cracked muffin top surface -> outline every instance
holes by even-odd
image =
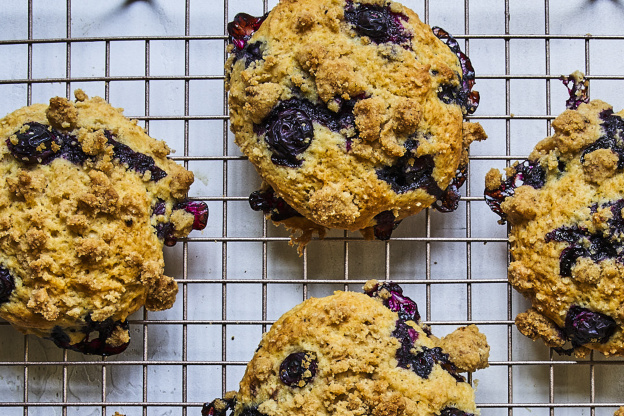
[[[470,142],[486,138],[480,124],[464,122],[464,117],[478,106],[478,93],[472,91],[474,72],[468,58],[460,50],[457,41],[441,29],[425,26],[414,12],[398,3],[384,0],[303,0],[281,2],[266,16],[256,18],[240,13],[229,26],[231,55],[227,65],[231,128],[237,144],[257,169],[271,195],[251,205],[295,230],[334,228],[363,231],[384,240],[402,219],[434,204],[442,210],[456,209]],[[293,211],[285,212],[273,199]]]

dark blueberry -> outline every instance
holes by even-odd
[[[562,250],[560,257],[560,275],[566,277],[570,277],[572,268],[579,257],[589,257],[589,251],[582,247],[575,246],[571,246]]]
[[[173,234],[175,229],[173,224],[169,222],[165,223],[161,223],[157,224],[156,229],[156,233],[158,238],[164,241],[165,245],[170,247],[176,245],[177,239]]]
[[[297,157],[309,147],[314,136],[314,129],[311,119],[304,109],[296,108],[286,108],[273,114],[268,123],[268,128],[266,132],[265,139],[272,153],[272,162],[278,165],[292,167],[299,167],[303,161]]]
[[[380,282],[373,288],[365,293],[372,298],[381,298],[386,307],[399,314],[399,319],[406,321],[409,320],[419,323],[421,318],[419,314],[417,304],[413,300],[408,297],[403,295],[403,290],[398,284],[390,282]],[[381,290],[385,290],[391,295],[386,298],[381,296]]]
[[[291,387],[302,387],[310,382],[315,377],[317,369],[318,362],[313,353],[307,352],[296,352],[298,353],[293,353],[284,359],[280,366],[279,375],[281,381]]]
[[[190,201],[186,200],[177,204],[172,208],[175,210],[180,209],[184,209],[185,211],[194,215],[194,221],[192,227],[195,230],[203,230],[206,226],[209,213],[207,204],[203,202],[197,201]]]
[[[624,143],[622,139],[624,136],[624,120],[619,116],[615,115],[611,109],[602,111],[599,116],[602,120],[601,127],[603,135],[583,150],[581,157],[581,162],[584,162],[585,157],[587,154],[599,149],[609,149],[613,152],[618,155],[618,163],[617,168],[620,169],[624,168]]]
[[[152,215],[164,215],[166,212],[166,205],[164,201],[160,199],[158,199],[152,210]]]
[[[48,163],[58,156],[58,152],[62,144],[61,134],[49,126],[34,122],[30,122],[25,124],[20,130],[14,133],[17,139],[17,143],[13,144],[10,138],[6,140],[7,146],[15,158],[25,163],[30,164],[40,163],[44,164]],[[24,127],[28,127],[23,132]]]
[[[272,161],[276,164],[284,166],[296,167],[301,165],[301,161],[297,156],[308,148],[314,136],[313,123],[318,123],[336,132],[341,130],[355,128],[355,119],[353,115],[353,109],[357,101],[363,97],[357,97],[350,100],[339,100],[340,106],[339,111],[334,112],[321,105],[316,105],[306,100],[295,98],[280,102],[259,125],[254,125],[254,132],[259,136],[265,135],[265,140],[272,152]]]
[[[461,382],[465,381],[463,377],[458,374],[456,366],[451,362],[448,354],[446,354],[438,347],[430,349],[426,347],[422,347],[422,351],[415,355],[413,355],[409,368],[422,378],[427,379],[432,371],[434,364],[438,364],[442,366],[442,368],[451,374],[456,380]]]
[[[618,241],[624,232],[624,220],[621,215],[624,207],[624,200],[618,200],[600,204],[601,209],[610,209],[613,215],[607,222],[608,230],[594,233],[576,225],[560,227],[546,234],[545,242],[555,241],[568,243],[568,247],[564,248],[560,256],[560,275],[565,276],[571,276],[571,270],[578,258],[583,257],[589,258],[595,262],[613,258],[620,263],[624,263],[624,249]],[[597,203],[589,207],[592,214],[596,213],[600,207]]]
[[[566,227],[564,226],[547,233],[545,238],[546,242],[555,241],[564,241],[570,243],[577,243],[583,238],[589,235],[587,230],[580,228],[577,226]]]
[[[425,190],[431,195],[437,198],[442,196],[443,192],[438,186],[432,175],[434,167],[434,163],[433,156],[427,155],[416,157],[416,151],[418,144],[418,140],[409,138],[404,144],[406,151],[404,155],[398,158],[393,165],[383,167],[377,170],[377,174],[378,178],[387,182],[396,193],[401,194],[420,188]]]
[[[258,30],[262,23],[266,19],[266,15],[259,17],[255,17],[245,13],[240,13],[235,16],[233,21],[228,23],[227,28],[230,43],[231,43],[239,50],[243,49],[253,34]]]
[[[128,330],[129,326],[127,321],[114,321],[110,318],[100,322],[96,322],[91,320],[90,316],[87,316],[86,321],[87,325],[80,330],[85,334],[85,338],[77,344],[70,344],[70,336],[58,326],[54,327],[51,334],[51,339],[58,347],[68,349],[86,354],[106,356],[118,354],[124,351],[128,347],[129,342],[116,346],[107,345],[107,341],[116,329]],[[98,332],[98,337],[91,338],[92,333]]]
[[[474,416],[474,414],[465,412],[456,408],[450,407],[443,409],[440,414],[440,416]]]
[[[11,294],[15,288],[15,282],[13,277],[9,271],[5,267],[0,266],[0,304],[7,302],[9,299]]]
[[[570,340],[575,348],[585,344],[594,342],[605,343],[613,334],[617,327],[615,320],[607,315],[574,305],[569,310],[566,316],[565,323],[565,331],[566,335]]]
[[[412,35],[405,30],[401,21],[408,21],[407,16],[399,13],[395,13],[390,10],[390,6],[382,6],[370,4],[355,4],[349,0],[346,5],[344,14],[345,20],[353,26],[355,31],[361,36],[366,36],[371,39],[374,43],[381,43],[390,42],[408,47]]]
[[[82,147],[76,138],[72,136],[64,136],[62,147],[59,153],[61,157],[76,165],[81,165],[88,160],[92,160],[96,158],[91,155],[87,155],[82,149]]]
[[[235,404],[235,399],[217,399],[209,403],[205,403],[202,408],[201,413],[202,416],[226,416],[227,410],[232,410]]]
[[[242,410],[240,414],[240,416],[265,416],[264,414],[260,412],[256,406],[245,406]]]
[[[458,374],[458,370],[455,364],[450,360],[450,356],[442,351],[442,349],[438,347],[433,348],[434,353],[433,354],[437,363],[446,371],[453,376],[456,380],[460,382],[464,382],[466,380],[462,376]]]
[[[264,42],[256,41],[258,42],[247,43],[244,48],[236,53],[237,60],[244,59],[246,68],[253,62],[259,61],[263,59],[263,54],[262,49],[264,45]]]
[[[560,79],[566,87],[569,93],[569,97],[566,101],[566,108],[574,110],[577,109],[580,104],[589,102],[589,90],[588,92],[589,82],[584,77],[580,78],[576,77],[574,73],[569,76],[562,76]]]
[[[276,221],[282,221],[292,217],[300,217],[301,215],[285,202],[286,201],[280,197],[276,196],[272,188],[269,188],[264,191],[256,191],[251,194],[249,198],[250,207],[255,211],[261,211],[270,216],[271,220]]]
[[[406,324],[404,320],[399,319],[396,323],[396,327],[392,334],[392,336],[398,339],[401,343],[401,347],[396,352],[395,356],[398,362],[398,366],[402,368],[409,368],[413,357],[411,351],[414,346],[414,342],[418,339],[419,334],[414,328]]]
[[[614,236],[618,236],[624,234],[624,219],[622,215],[624,208],[624,199],[620,199],[603,205],[603,207],[610,206],[612,214],[612,217],[608,220],[609,230]]]
[[[410,362],[410,369],[422,378],[427,379],[432,371],[435,363],[434,355],[432,354],[433,350],[428,349],[427,347],[423,347],[423,351],[413,356]]]
[[[438,98],[446,104],[456,104],[461,106],[465,104],[467,97],[466,93],[463,89],[461,84],[454,85],[448,84],[441,84],[439,88],[438,94]]]
[[[453,103],[460,105],[464,109],[466,114],[473,114],[476,110],[479,104],[480,96],[477,91],[471,91],[475,83],[475,72],[470,60],[461,50],[457,41],[447,32],[439,27],[433,27],[432,31],[439,39],[446,43],[452,52],[456,54],[459,60],[462,70],[461,84],[455,87],[447,85],[441,85],[438,97],[444,102],[448,104]]]
[[[108,140],[108,144],[113,146],[114,158],[117,159],[121,163],[128,166],[128,168],[143,174],[148,170],[151,174],[150,180],[155,182],[167,176],[167,173],[156,165],[153,158],[147,155],[134,151],[128,146],[115,140],[110,132],[105,131]]]
[[[361,96],[350,100],[339,99],[339,111],[334,112],[321,105],[316,105],[306,100],[295,98],[280,102],[263,121],[261,125],[254,125],[254,131],[259,135],[265,134],[265,140],[272,151],[272,161],[277,164],[293,167],[301,166],[301,161],[297,156],[308,148],[314,136],[313,122],[318,123],[334,131],[353,128],[355,124],[353,109],[357,101],[365,97]]]
[[[463,185],[467,177],[467,165],[463,165],[458,168],[455,177],[447,188],[434,204],[433,207],[440,212],[453,212],[458,208],[461,195],[459,190]]]
[[[375,238],[379,240],[387,240],[390,238],[393,231],[398,225],[400,221],[396,223],[394,214],[390,211],[384,211],[379,214],[375,216],[376,224],[373,228]]]
[[[499,223],[504,224],[506,220],[506,216],[500,206],[505,199],[514,195],[517,187],[524,185],[528,185],[536,189],[543,187],[546,180],[546,171],[541,167],[537,161],[527,160],[515,165],[515,173],[502,182],[499,188],[492,190],[486,189],[484,192],[485,200],[491,210],[501,217]]]

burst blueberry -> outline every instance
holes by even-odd
[[[461,50],[458,43],[453,36],[440,27],[432,27],[433,34],[448,45],[451,51],[457,55],[462,71],[462,75],[460,84],[453,86],[446,84],[440,86],[440,90],[438,96],[442,101],[448,104],[454,103],[460,105],[464,110],[466,114],[473,114],[476,110],[479,104],[480,98],[478,91],[471,91],[475,83],[475,72],[470,60]]]
[[[566,108],[574,110],[578,108],[580,104],[589,102],[589,81],[583,77],[578,77],[576,73],[569,76],[562,76],[560,79],[568,90],[569,96],[568,100],[566,100]]]
[[[230,43],[232,43],[238,50],[242,50],[246,45],[251,36],[257,31],[262,23],[266,19],[266,15],[259,17],[255,17],[245,13],[239,13],[235,16],[233,21],[228,23],[227,28]]]
[[[339,99],[339,109],[336,113],[321,105],[316,105],[306,99],[294,98],[278,103],[264,120],[259,124],[254,125],[254,132],[259,136],[264,135],[264,139],[272,153],[272,162],[279,166],[298,167],[302,162],[300,156],[310,145],[314,137],[314,130],[313,123],[317,123],[336,132],[353,128],[355,124],[355,119],[353,115],[353,109],[357,101],[365,97],[361,96],[350,100]]]
[[[282,221],[294,217],[300,217],[301,215],[295,210],[282,198],[277,196],[272,188],[268,188],[266,191],[255,191],[250,195],[249,200],[250,207],[255,211],[261,211],[270,216],[271,220],[276,221]]]
[[[504,224],[506,220],[506,215],[502,210],[501,205],[505,199],[514,195],[516,188],[523,185],[527,185],[537,189],[542,188],[546,181],[546,171],[540,165],[538,161],[526,160],[515,166],[514,173],[501,183],[499,187],[493,190],[486,189],[484,192],[485,200],[491,210],[501,217],[499,223]]]
[[[239,416],[267,416],[258,410],[257,406],[245,406],[242,410]]]
[[[54,327],[51,334],[51,339],[58,347],[68,349],[86,354],[106,356],[115,355],[124,351],[129,346],[129,341],[121,344],[113,346],[107,343],[107,342],[114,332],[118,330],[124,331],[128,331],[129,326],[127,321],[114,321],[110,318],[100,322],[96,321],[92,321],[90,315],[85,318],[86,324],[81,330],[84,335],[84,339],[77,343],[71,345],[69,336],[63,329],[58,326]],[[99,333],[97,337],[92,338],[92,334],[96,332]]]
[[[291,354],[284,359],[280,366],[279,375],[281,381],[285,384],[291,387],[302,387],[312,381],[316,374],[318,363],[318,361],[313,353],[309,352],[299,352]]]
[[[392,211],[384,211],[374,217],[376,224],[373,228],[375,238],[379,240],[389,240],[393,231],[398,225],[401,221],[395,221],[395,217]]]
[[[204,416],[226,416],[227,411],[232,410],[235,404],[235,400],[233,399],[217,399],[212,402],[206,403],[202,406],[201,415]]]
[[[608,341],[615,331],[617,327],[615,320],[607,315],[584,308],[574,304],[569,310],[566,316],[565,323],[565,334],[575,348],[588,343],[592,343],[596,342],[603,343]]]
[[[440,212],[453,212],[458,208],[461,195],[459,190],[465,182],[467,177],[467,165],[462,165],[457,169],[456,174],[451,183],[434,204],[433,207]]]
[[[404,155],[398,158],[393,165],[383,167],[377,170],[377,174],[378,178],[388,183],[394,192],[401,194],[418,189],[424,189],[431,195],[437,198],[441,196],[443,192],[438,186],[432,175],[435,166],[433,156],[430,155],[416,156],[416,151],[418,147],[418,140],[414,139],[408,139],[404,145],[406,150]]]
[[[134,151],[128,146],[114,139],[112,133],[105,131],[108,140],[108,144],[113,146],[114,158],[131,169],[143,174],[148,171],[150,172],[150,180],[155,182],[167,176],[167,173],[156,165],[154,160],[152,157],[145,154]]]
[[[398,284],[390,282],[382,282],[365,292],[370,297],[382,299],[384,305],[393,311],[399,313],[399,319],[406,321],[409,320],[419,323],[421,319],[416,302],[403,294],[403,289]],[[382,297],[382,291],[387,291]]]
[[[416,354],[410,351],[406,353],[401,349],[397,352],[397,359],[401,368],[409,369],[422,378],[427,379],[433,370],[434,365],[438,364],[458,381],[461,382],[465,381],[463,377],[458,374],[456,366],[451,362],[449,356],[442,351],[440,347],[430,348],[423,346],[420,352]],[[399,356],[400,352],[403,356]]]
[[[448,407],[448,408],[443,409],[440,414],[440,416],[474,416],[474,414],[465,412],[456,408],[452,407]]]
[[[600,205],[595,204],[590,207],[590,211],[593,215],[600,209],[610,209],[612,213],[611,217],[607,222],[608,229],[604,232],[592,232],[577,225],[560,227],[546,234],[545,239],[547,243],[552,241],[569,243],[563,250],[560,255],[560,276],[572,276],[572,269],[579,257],[589,258],[596,263],[608,259],[614,259],[618,262],[624,264],[624,248],[618,240],[624,230],[624,221],[621,214],[624,207],[624,200],[617,200],[604,203]]]
[[[191,229],[198,230],[203,230],[206,226],[209,213],[208,207],[206,203],[201,201],[195,201],[185,200],[174,205],[173,210],[177,210],[182,209],[187,212],[194,215],[194,221]]]
[[[347,22],[351,24],[358,35],[367,37],[377,44],[381,43],[390,42],[407,47],[412,36],[403,26],[402,21],[406,21],[409,19],[405,15],[391,11],[389,6],[383,6],[371,4],[355,4],[349,0],[346,5],[344,15]]]
[[[57,152],[60,150],[63,141],[60,133],[48,126],[35,122],[28,122],[18,131],[14,133],[18,143],[13,143],[10,137],[6,141],[8,147],[11,153],[19,160],[28,164],[34,164],[39,163],[44,164],[48,163],[58,156]]]
[[[9,270],[4,267],[0,266],[0,304],[7,302],[15,288],[15,283],[14,279]]]
[[[293,167],[301,166],[302,160],[297,157],[309,147],[314,136],[314,130],[312,121],[307,113],[303,109],[295,108],[286,108],[280,111],[277,111],[269,122],[269,126],[265,136],[265,140],[271,150],[273,163],[284,166]]]

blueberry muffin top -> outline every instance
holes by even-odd
[[[0,315],[20,331],[51,339],[59,346],[87,353],[107,355],[123,351],[129,343],[127,316],[144,306],[150,310],[162,310],[171,307],[176,297],[177,285],[174,279],[164,275],[163,244],[171,245],[194,229],[204,228],[208,213],[204,202],[189,201],[186,196],[194,175],[166,157],[171,152],[164,142],[149,138],[143,129],[99,97],[90,99],[78,89],[75,102],[59,97],[51,99],[49,105],[37,104],[20,109],[0,119]]]
[[[202,410],[202,416],[225,416],[229,410],[232,416],[247,415],[281,416],[286,415],[426,415],[464,416],[478,414],[474,401],[474,390],[458,372],[486,367],[489,350],[485,337],[473,325],[440,340],[431,335],[430,329],[421,323],[416,304],[404,294],[397,284],[369,281],[365,287],[366,294],[350,292],[337,292],[332,296],[308,299],[279,318],[264,336],[253,358],[248,365],[238,392],[206,404]]]
[[[516,317],[517,328],[524,334],[534,339],[542,338],[547,344],[562,353],[573,353],[582,357],[592,349],[608,355],[624,355],[624,239],[624,143],[624,112],[615,113],[608,103],[596,100],[588,103],[576,103],[553,121],[554,135],[539,142],[527,160],[514,164],[506,170],[506,178],[495,168],[487,174],[485,198],[492,210],[501,216],[501,222],[510,221],[511,261],[508,272],[509,282],[532,302],[532,308]]]
[[[404,218],[434,204],[444,211],[455,209],[459,198],[458,188],[464,179],[468,145],[474,140],[485,139],[485,134],[479,124],[464,122],[464,116],[476,110],[479,94],[472,90],[475,75],[469,60],[460,50],[457,41],[444,31],[424,24],[414,12],[398,3],[387,0],[301,0],[280,2],[268,15],[258,18],[240,13],[229,26],[232,54],[226,65],[231,127],[237,144],[255,166],[266,184],[261,193],[271,193],[269,201],[255,194],[252,207],[269,213],[274,221],[288,223],[288,219],[299,216],[306,220],[293,220],[292,228],[309,229],[333,228],[365,231],[365,235],[389,238],[392,228]],[[287,215],[270,202],[275,199],[292,211]]]

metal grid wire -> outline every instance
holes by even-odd
[[[183,1],[4,1],[0,19],[0,109],[2,113],[57,95],[71,97],[74,88],[82,88],[90,95],[100,95],[143,124],[152,136],[165,139],[177,152],[172,158],[194,171],[197,179],[190,197],[210,204],[209,227],[166,249],[167,273],[176,277],[181,289],[173,310],[155,313],[139,312],[131,317],[132,346],[122,355],[103,359],[57,349],[48,341],[20,335],[5,322],[0,323],[0,415],[112,415],[116,410],[127,415],[198,415],[201,404],[235,388],[262,334],[278,316],[307,297],[326,295],[337,289],[358,290],[368,278],[397,280],[419,304],[424,318],[440,336],[463,324],[477,323],[492,345],[490,368],[468,376],[478,386],[477,401],[483,415],[608,415],[622,404],[622,361],[597,354],[582,360],[561,357],[519,335],[513,325],[514,316],[528,306],[506,283],[507,231],[486,208],[482,194],[484,172],[524,157],[538,140],[550,134],[550,121],[563,110],[566,93],[558,78],[580,68],[591,80],[592,95],[622,109],[624,101],[617,92],[622,86],[624,67],[616,58],[624,48],[620,1],[535,1],[403,0],[429,24],[442,26],[462,42],[477,71],[477,87],[482,97],[481,107],[471,119],[482,123],[490,137],[487,142],[472,145],[469,178],[458,212],[444,215],[428,210],[403,222],[388,242],[364,242],[358,234],[332,231],[324,241],[312,241],[300,258],[288,244],[288,235],[248,209],[246,196],[260,184],[255,173],[236,148],[228,131],[227,98],[223,85],[227,22],[238,12],[265,13],[277,2],[265,0]]]

